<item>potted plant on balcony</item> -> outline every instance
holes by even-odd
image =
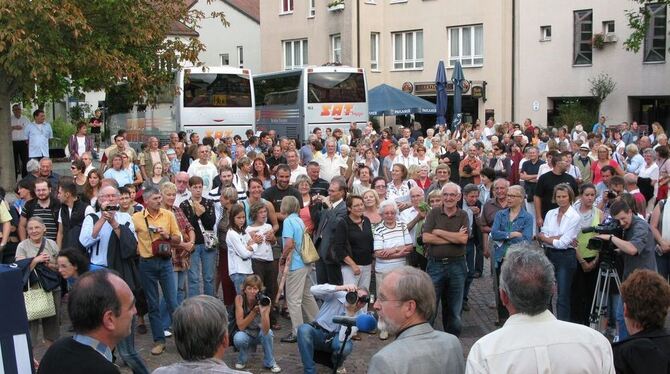
[[[601,33],[597,33],[593,35],[592,40],[592,46],[595,48],[599,49],[603,49],[605,45],[605,36]]]
[[[328,10],[331,11],[338,11],[343,10],[345,5],[344,0],[333,0],[328,3]]]

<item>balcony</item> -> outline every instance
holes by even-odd
[[[344,9],[345,5],[344,0],[334,0],[329,3],[328,4],[328,11],[333,12],[341,11]]]

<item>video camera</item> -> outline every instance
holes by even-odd
[[[268,296],[260,292],[256,294],[256,299],[258,304],[261,306],[265,307],[270,305],[271,303],[271,298]]]
[[[589,249],[599,251],[602,262],[608,265],[613,265],[614,263],[616,253],[615,253],[613,244],[609,241],[594,237],[589,240],[587,247]],[[615,219],[610,221],[607,221],[602,224],[592,227],[582,228],[581,233],[592,233],[610,235],[620,238],[623,236],[623,230]]]

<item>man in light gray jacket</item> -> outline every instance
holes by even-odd
[[[367,374],[414,373],[463,373],[465,368],[462,348],[458,338],[450,334],[434,330],[428,321],[435,310],[436,298],[430,277],[420,269],[404,266],[393,270],[386,275],[379,289],[379,294],[374,306],[380,316],[379,327],[396,336],[396,340],[379,351],[372,357]]]

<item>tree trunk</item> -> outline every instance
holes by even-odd
[[[8,92],[2,88],[2,84],[0,84],[0,185],[7,191],[13,191],[16,184],[16,176],[13,152],[13,147],[11,133],[11,98]]]

